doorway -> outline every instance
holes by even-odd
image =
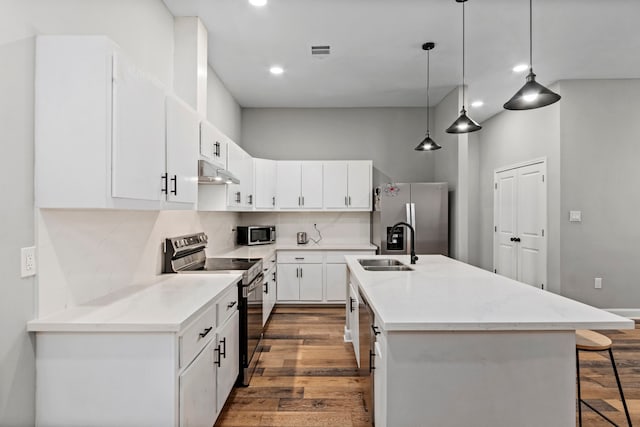
[[[547,198],[546,159],[538,159],[494,170],[494,272],[499,274],[542,289],[546,289],[547,277],[547,237],[545,233],[547,226]]]

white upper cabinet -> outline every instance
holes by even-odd
[[[227,144],[228,138],[212,124],[207,121],[202,121],[200,124],[200,154],[203,158],[221,169],[227,169]]]
[[[259,159],[254,159],[255,203],[255,208],[261,210],[271,210],[275,208],[276,204],[276,184],[277,162],[273,160]]]
[[[242,164],[242,173],[240,178],[243,197],[240,205],[245,208],[252,209],[255,203],[254,186],[254,159],[247,153],[243,151]]]
[[[324,207],[328,209],[359,210],[371,210],[372,188],[372,161],[333,161],[324,163],[324,183],[323,187],[324,195]]]
[[[322,188],[323,166],[322,162],[301,161],[279,161],[277,164],[277,206],[281,209],[322,209],[323,205]]]
[[[227,169],[240,180],[240,184],[231,184],[227,185],[227,209],[232,210],[237,208],[240,210],[252,209],[255,202],[253,186],[254,174],[253,158],[234,142],[228,139],[227,148]]]
[[[167,200],[171,202],[196,203],[198,192],[197,182],[198,176],[197,162],[198,158],[198,144],[199,134],[198,129],[199,119],[197,113],[184,102],[173,96],[167,96],[166,101],[166,148],[167,160],[164,191],[167,195]]]

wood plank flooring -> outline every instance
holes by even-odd
[[[311,427],[359,427],[370,426],[369,414],[365,410],[362,398],[364,382],[358,374],[351,343],[343,343],[344,308],[316,307],[276,307],[264,336],[264,349],[250,387],[234,389],[217,422],[216,427],[274,426]],[[580,353],[583,398],[622,426],[626,424],[614,377],[606,353]],[[634,425],[640,425],[640,331],[637,324],[635,331],[604,331],[614,342],[614,353]],[[596,427],[610,425],[583,406],[583,426]]]

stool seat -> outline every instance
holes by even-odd
[[[580,350],[591,351],[601,351],[610,349],[612,345],[612,340],[604,335],[590,330],[576,330],[576,348]]]

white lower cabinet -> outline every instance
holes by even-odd
[[[375,369],[373,370],[374,392],[373,401],[374,399],[374,409],[375,425],[381,427],[387,426],[387,352],[386,337],[384,331],[379,327],[380,323],[376,321],[380,334],[376,336],[374,365]]]
[[[217,411],[216,416],[222,410],[223,406],[235,383],[239,373],[239,312],[236,310],[232,316],[227,321],[218,331],[218,342],[214,362],[217,366]],[[209,423],[200,425],[210,426],[214,423]]]
[[[346,264],[331,264],[327,263],[325,267],[326,289],[325,300],[329,302],[344,302],[346,297],[346,291],[345,284],[347,281],[347,268]]]
[[[356,288],[350,283],[348,286],[348,299],[346,309],[347,328],[350,330],[351,338],[358,367],[360,366],[359,347],[359,296]]]
[[[216,369],[215,360],[217,356],[214,354],[218,347],[218,342],[214,337],[191,364],[179,377],[180,397],[180,427],[191,427],[212,426],[216,419],[217,414],[216,405],[211,403],[216,401]]]
[[[263,326],[266,324],[275,305],[277,288],[277,269],[275,261],[275,255],[265,262],[265,267],[266,271],[264,279],[263,312]]]
[[[277,295],[278,301],[322,301],[323,295],[323,268],[322,264],[278,264],[277,277],[278,286]]]

